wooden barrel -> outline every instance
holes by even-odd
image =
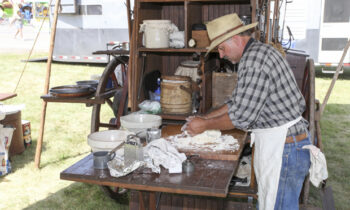
[[[162,113],[167,114],[184,114],[191,113],[192,109],[191,82],[191,78],[186,76],[163,76],[161,84],[161,94],[160,101],[161,105]]]
[[[9,126],[10,125],[14,127],[15,129],[13,134],[12,139],[9,150],[9,155],[12,156],[17,154],[21,154],[25,149],[24,145],[22,128],[21,115],[21,111],[17,111],[17,112],[9,114],[6,115],[5,119],[1,120],[0,123],[1,124],[5,126]]]

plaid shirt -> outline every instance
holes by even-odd
[[[278,51],[269,45],[250,39],[244,50],[243,55],[239,63],[238,72],[238,82],[232,94],[232,98],[226,102],[229,109],[228,114],[234,126],[242,130],[268,128],[280,126],[301,116],[305,109],[305,101],[299,89],[295,80],[294,75],[287,62]],[[289,128],[287,136],[305,133],[308,123],[304,118],[300,122]]]

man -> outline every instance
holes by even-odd
[[[231,14],[215,19],[207,24],[207,31],[211,42],[207,54],[217,46],[221,58],[227,59],[234,63],[239,63],[238,70],[238,82],[230,100],[219,108],[203,116],[189,117],[186,129],[190,135],[195,135],[209,129],[226,130],[236,128],[244,130],[251,130],[251,144],[255,143],[254,168],[258,184],[259,209],[298,209],[298,201],[303,182],[310,166],[310,160],[309,151],[301,149],[302,146],[310,144],[307,131],[308,123],[301,116],[305,109],[305,102],[298,88],[292,72],[287,62],[278,51],[271,46],[257,41],[250,37],[249,30],[253,28],[258,24],[243,25],[237,14]]]
[[[15,14],[11,23],[12,24],[10,25],[15,24],[15,25],[17,29],[17,30],[14,36],[14,39],[16,39],[18,34],[20,35],[21,39],[23,39],[23,16],[21,12],[19,11],[17,11],[16,16]]]

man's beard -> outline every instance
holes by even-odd
[[[224,56],[223,59],[227,60],[233,64],[236,64],[237,62],[231,60],[226,56]]]

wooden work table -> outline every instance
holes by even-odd
[[[0,93],[0,101],[4,101],[11,98],[15,97],[18,95],[15,93]]]
[[[238,162],[234,161],[206,160],[198,158],[192,158],[196,169],[190,174],[183,173],[177,174],[169,174],[166,169],[162,169],[161,173],[159,174],[149,172],[147,173],[141,169],[123,177],[116,178],[109,175],[109,169],[99,170],[93,168],[93,156],[91,154],[86,157],[62,172],[61,171],[60,178],[66,180],[82,182],[101,185],[120,187],[130,189],[146,191],[163,192],[196,195],[220,197],[226,197],[230,181]]]
[[[199,199],[203,196],[208,196],[214,198],[223,198],[227,197],[231,179],[238,165],[238,160],[218,160],[202,159],[198,157],[192,157],[191,160],[195,166],[195,170],[191,173],[168,174],[168,170],[162,168],[160,175],[152,172],[148,169],[139,169],[123,177],[118,178],[110,176],[108,169],[100,170],[93,168],[93,157],[91,153],[89,155],[68,168],[59,174],[61,179],[66,180],[95,184],[107,186],[120,187],[132,190],[130,202],[130,209],[138,208],[142,208],[144,199],[139,199],[146,196],[146,204],[148,199],[150,208],[155,205],[155,201],[164,203],[167,196],[172,195],[182,196],[180,200],[184,199],[188,199],[187,196],[194,196]],[[245,134],[238,140],[241,146],[245,140]],[[160,200],[159,193],[166,193]],[[220,205],[222,204],[222,199],[219,199]],[[240,147],[238,154],[243,150]],[[219,200],[214,199],[215,203]]]

